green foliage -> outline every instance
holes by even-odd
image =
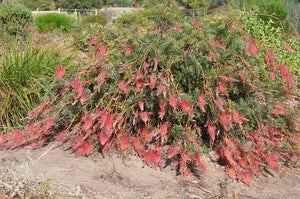
[[[23,119],[31,109],[33,109],[37,103],[41,102],[45,92],[51,90],[51,82],[53,78],[54,69],[57,64],[67,63],[66,61],[62,62],[60,59],[58,52],[53,52],[52,50],[33,47],[25,44],[26,45],[14,45],[12,46],[0,55],[1,59],[0,66],[0,131],[7,130],[6,128],[19,126],[24,123]]]
[[[101,15],[87,15],[83,17],[82,17],[81,21],[82,25],[83,25],[86,26],[84,25],[94,24],[103,25],[103,26],[107,24],[107,21],[105,17]]]
[[[122,152],[131,147],[143,158],[146,163],[162,167],[165,162],[169,162],[182,173],[188,175],[191,167],[204,168],[199,155],[208,149],[215,150],[223,163],[229,176],[250,184],[253,176],[260,176],[263,168],[267,166],[278,171],[280,160],[297,155],[299,148],[297,133],[299,129],[296,119],[300,115],[294,97],[298,81],[289,70],[295,63],[294,44],[287,39],[284,46],[279,37],[274,45],[270,43],[273,37],[288,36],[282,29],[276,29],[268,23],[261,25],[262,18],[251,22],[251,14],[239,15],[225,12],[217,15],[211,15],[205,18],[185,18],[171,5],[163,4],[171,1],[166,1],[152,9],[127,15],[122,19],[117,20],[115,26],[103,26],[96,35],[92,34],[88,43],[94,63],[80,68],[77,73],[68,80],[57,79],[56,92],[33,110],[23,131],[17,130],[10,137],[0,136],[0,148],[10,148],[31,143],[36,145],[44,144],[44,140],[57,140],[69,144],[78,155],[88,155],[93,151],[105,152],[111,148]],[[267,26],[265,31],[253,30],[264,25]]]
[[[75,22],[75,18],[71,16],[64,14],[52,13],[48,13],[46,14],[40,14],[36,16],[34,22],[37,27],[37,29],[39,32],[43,32],[52,31],[58,29],[62,30],[63,32],[67,32],[71,30]]]
[[[1,34],[0,40],[10,40],[11,37],[21,37],[23,38],[27,36],[29,32],[28,29],[31,25],[32,21],[32,15],[30,10],[24,6],[22,5],[0,4],[0,36]]]
[[[96,9],[94,8],[100,9],[103,5],[103,1],[101,0],[58,0],[57,3],[57,7],[63,8],[74,9]]]
[[[289,63],[290,69],[293,74],[295,79],[298,79],[300,74],[300,43],[299,38],[295,37],[289,37],[283,33],[282,27],[274,27],[275,21],[273,18],[269,17],[269,20],[265,19],[261,19],[258,15],[249,15],[245,14],[242,16],[245,22],[246,26],[245,27],[249,34],[253,36],[258,42],[263,42],[265,48],[272,49],[276,57],[280,58],[283,63]]]
[[[30,9],[32,10],[36,10],[38,8],[40,10],[50,10],[51,4],[51,0],[20,0],[20,4],[21,3],[26,6]]]
[[[122,7],[127,6],[131,6],[134,2],[134,0],[103,0],[104,5],[107,6],[115,6],[113,5],[124,6]]]

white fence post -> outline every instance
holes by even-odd
[[[36,14],[39,14],[39,8],[36,9]]]
[[[75,12],[75,18],[77,21],[77,10],[76,8],[74,14]]]
[[[59,9],[58,7],[58,13],[62,12],[61,11],[60,7]]]
[[[98,15],[98,9],[95,9],[95,14]]]

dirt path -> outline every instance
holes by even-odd
[[[0,151],[0,199],[5,194],[20,196],[10,198],[65,198],[120,199],[191,199],[209,198],[260,199],[276,199],[296,199],[300,198],[300,180],[299,173],[296,169],[291,170],[287,168],[282,169],[280,173],[273,173],[269,174],[266,172],[264,177],[255,180],[251,187],[227,178],[223,171],[222,167],[211,161],[208,157],[204,157],[208,169],[201,175],[200,179],[185,179],[180,176],[176,176],[175,172],[168,168],[162,170],[145,166],[141,159],[133,155],[129,155],[126,157],[120,157],[116,154],[104,157],[99,154],[96,154],[90,157],[75,157],[70,151],[66,151],[61,148],[53,148],[50,145],[42,149],[34,150],[25,149],[14,151]]]

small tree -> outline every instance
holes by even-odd
[[[72,9],[86,9],[101,8],[103,5],[103,1],[101,0],[86,0],[82,1],[76,0],[58,0],[57,3],[57,7]]]

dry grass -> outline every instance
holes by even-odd
[[[52,181],[44,179],[43,176],[35,177],[31,172],[29,168],[31,164],[34,164],[34,162],[29,155],[26,162],[21,165],[15,166],[16,163],[18,163],[16,159],[10,159],[4,158],[0,159],[0,199],[45,199],[60,198],[64,199],[71,198],[87,198],[85,188],[81,186],[77,186],[71,187],[66,185],[55,183]]]

